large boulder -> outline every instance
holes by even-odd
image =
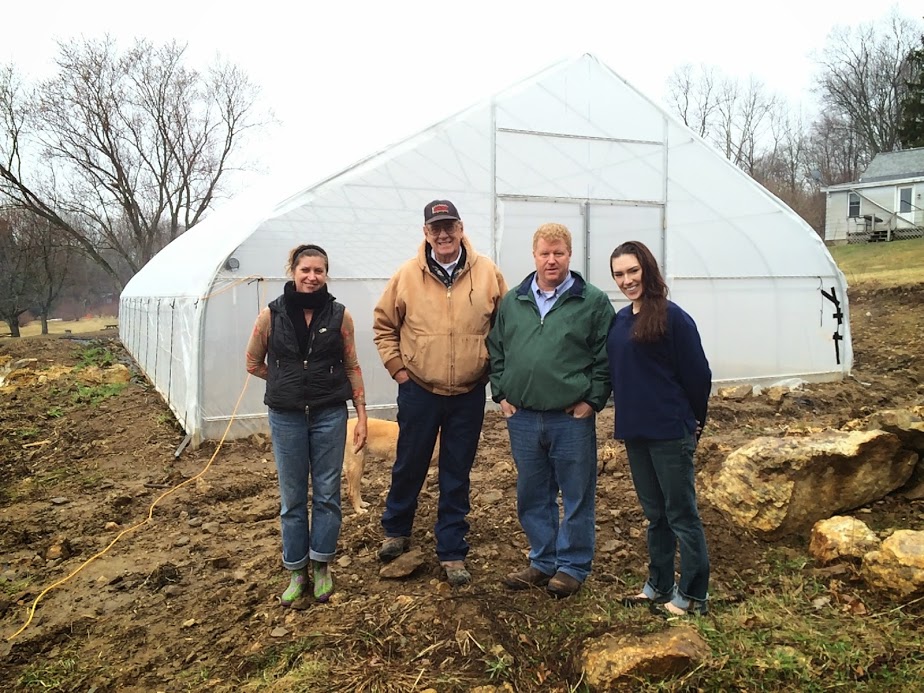
[[[693,627],[683,626],[656,633],[639,636],[610,633],[586,642],[579,656],[585,680],[593,690],[609,690],[628,683],[638,677],[648,676],[661,679],[680,674],[690,669],[706,659],[711,653],[709,646]]]
[[[909,478],[918,459],[916,452],[903,449],[899,437],[882,431],[852,432],[833,431],[801,437],[774,438],[764,436],[730,453],[718,472],[704,490],[704,497],[737,524],[769,539],[807,530],[818,520],[867,504],[902,486]]]
[[[924,455],[924,420],[913,411],[905,409],[883,410],[870,416],[867,423],[867,430],[883,430],[896,435],[901,441],[903,447],[914,450],[920,455]]]
[[[903,598],[918,594],[924,594],[924,531],[898,530],[883,541],[880,549],[864,555],[861,572],[868,584],[872,587],[893,593]]]
[[[854,559],[861,559],[868,553],[879,548],[880,542],[878,536],[863,522],[850,516],[835,516],[816,523],[811,530],[809,546],[809,553],[819,564],[827,564],[843,558]]]

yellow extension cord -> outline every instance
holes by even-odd
[[[203,469],[197,474],[161,494],[150,506],[147,518],[123,530],[102,550],[92,556],[67,576],[48,586],[36,597],[31,606],[28,618],[21,628],[5,640],[12,641],[28,628],[32,621],[38,604],[46,594],[55,588],[69,581],[91,563],[105,554],[125,535],[136,530],[150,522],[153,518],[153,512],[156,505],[162,500],[184,486],[200,478],[206,473],[218,454],[230,429],[251,377],[249,372],[238,399],[232,412],[227,426],[213,454]],[[203,300],[210,298],[223,292],[234,286],[250,279],[264,279],[256,274],[240,279],[221,289],[204,297]]]

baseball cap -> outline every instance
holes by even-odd
[[[452,220],[456,221],[460,220],[459,214],[454,204],[447,200],[434,200],[425,206],[424,210],[425,224],[429,224],[443,220]]]

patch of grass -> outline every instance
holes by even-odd
[[[74,468],[66,465],[62,465],[49,470],[49,471],[39,474],[34,477],[34,485],[48,486],[53,485],[72,479],[77,472]]]
[[[88,489],[97,488],[104,478],[103,474],[97,471],[98,472],[90,472],[79,476],[77,480],[81,487]]]
[[[321,657],[316,657],[313,652],[316,638],[306,637],[279,649],[272,649],[254,656],[248,664],[258,673],[249,679],[249,688],[260,689],[273,684],[283,679],[294,684],[297,681],[304,684],[315,683],[322,685],[328,678],[329,664]]]
[[[68,690],[70,686],[70,679],[78,671],[79,665],[77,658],[67,657],[54,660],[41,659],[28,667],[20,676],[18,681],[19,685],[27,689],[48,691],[53,690]]]
[[[924,238],[889,242],[834,246],[829,248],[830,253],[846,277],[851,286],[863,284],[881,286],[894,286],[924,282]]]
[[[500,645],[495,645],[484,660],[486,665],[485,670],[491,680],[503,681],[508,679],[511,673],[514,662],[514,658]]]
[[[59,406],[54,406],[47,409],[46,416],[49,418],[60,418],[64,416],[64,410]]]
[[[11,597],[15,596],[26,590],[32,583],[32,578],[22,578],[24,579],[10,581],[0,580],[0,591]]]
[[[71,400],[74,405],[84,405],[97,406],[103,401],[120,393],[127,387],[127,383],[106,383],[97,385],[90,385],[76,384],[76,391],[72,393]]]
[[[76,352],[77,364],[74,370],[80,370],[92,366],[103,368],[111,366],[117,361],[116,357],[109,349],[104,346],[92,344],[81,348]]]
[[[36,437],[41,433],[41,429],[35,426],[29,426],[18,429],[16,433],[22,439],[26,439]]]
[[[637,690],[773,690],[824,691],[833,690],[868,691],[900,691],[917,689],[924,672],[924,638],[919,614],[907,613],[900,607],[873,613],[851,586],[836,579],[826,585],[805,568],[810,559],[791,549],[772,547],[764,557],[769,570],[752,585],[748,599],[740,604],[714,606],[709,616],[691,620],[713,652],[710,661],[679,679],[645,682]]]

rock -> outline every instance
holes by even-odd
[[[877,500],[903,485],[911,474],[917,461],[917,454],[903,449],[896,435],[880,431],[862,432],[835,431],[788,438],[761,437],[730,453],[715,476],[704,490],[704,497],[738,525],[771,539],[806,530],[818,521]]]
[[[202,524],[201,528],[203,532],[211,534],[219,533],[221,527],[220,523],[216,522],[210,522]]]
[[[615,540],[608,540],[601,545],[600,551],[604,553],[611,553],[616,551],[622,544],[622,542]]]
[[[125,494],[118,494],[107,499],[107,501],[115,511],[132,504],[135,500],[132,496]]]
[[[864,555],[861,573],[871,587],[893,593],[903,598],[924,592],[924,531],[898,530],[882,542],[880,549]]]
[[[173,543],[174,547],[181,547],[185,546],[189,544],[192,539],[188,536],[182,535],[184,536],[177,537]]]
[[[920,454],[924,454],[924,423],[919,416],[909,410],[900,409],[896,410],[883,410],[875,413],[870,416],[867,423],[868,430],[883,430],[894,434],[899,437],[904,447],[915,450]]]
[[[51,546],[45,551],[45,560],[62,560],[70,557],[73,552],[70,542],[66,537],[60,536],[55,538]]]
[[[179,595],[184,591],[182,587],[178,585],[171,584],[164,587],[162,591],[165,596],[171,597],[175,597]]]
[[[280,638],[284,637],[289,634],[289,630],[281,626],[273,629],[270,635],[275,638]]]
[[[113,531],[117,530],[121,526],[116,522],[110,521],[105,523],[104,529],[107,531]]]
[[[186,629],[193,627],[199,623],[194,617],[185,621],[181,624],[181,628]]]
[[[409,576],[423,565],[424,559],[423,552],[419,549],[412,549],[382,567],[379,572],[380,577],[391,579],[396,579]]]
[[[204,523],[201,517],[193,517],[187,520],[187,525],[191,527],[195,527],[200,526]]]
[[[65,497],[56,497],[49,500],[54,505],[62,505],[68,503],[69,499]]]
[[[479,495],[479,502],[485,505],[488,505],[496,503],[502,500],[504,496],[502,491],[495,489],[491,489]]]
[[[609,690],[636,680],[641,677],[665,678],[682,673],[708,658],[711,653],[708,645],[692,627],[683,626],[656,633],[639,636],[610,633],[586,642],[579,656],[579,660],[583,668],[585,680],[594,690]]]
[[[836,516],[816,523],[811,530],[809,552],[819,564],[827,564],[841,558],[849,558],[862,559],[864,555],[878,548],[880,544],[879,539],[865,523],[852,517]]]
[[[339,567],[344,568],[349,567],[352,563],[352,558],[345,555],[338,558],[336,562]]]
[[[740,401],[751,395],[753,391],[753,386],[746,384],[718,388],[717,395],[723,399],[726,399],[734,401]]]
[[[789,388],[782,386],[772,386],[766,390],[766,393],[770,402],[775,403],[781,402],[786,394],[790,392]]]
[[[230,556],[221,556],[217,557],[212,557],[209,561],[210,566],[214,569],[222,570],[230,567]]]
[[[901,495],[908,500],[919,500],[924,499],[924,470],[920,461],[916,467],[916,471],[911,480],[901,490]],[[923,478],[918,479],[919,476]]]

